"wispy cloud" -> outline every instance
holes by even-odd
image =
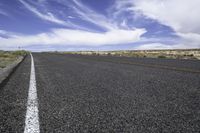
[[[4,11],[0,9],[0,15],[9,16],[9,14]]]
[[[57,18],[58,17],[55,17],[52,13],[48,12],[45,14],[44,14],[40,12],[34,7],[29,4],[23,0],[19,0],[26,8],[37,16],[44,20],[58,24],[66,26],[72,26],[74,25],[70,23]]]
[[[19,0],[26,8],[40,18],[46,21],[47,21],[61,25],[63,25],[72,28],[84,30],[89,31],[94,31],[94,29],[89,29],[88,27],[84,27],[73,22],[70,21],[73,19],[75,19],[75,17],[69,15],[65,15],[63,12],[62,15],[64,15],[66,19],[65,20],[61,19],[58,18],[54,13],[50,12],[48,8],[45,4],[46,0],[41,0],[37,2],[39,3],[35,2],[33,6],[24,0]],[[108,22],[108,19],[103,15],[101,15],[92,10],[80,2],[76,0],[72,0],[72,1],[70,4],[70,8],[72,8],[76,14],[77,14],[84,20],[92,23],[103,28],[108,29],[114,29],[114,25]],[[68,1],[64,1],[60,0],[58,1],[54,1],[61,4],[65,4],[68,8],[69,7],[69,3]],[[42,8],[42,9],[44,12],[39,11],[37,8],[38,7]]]
[[[83,4],[79,1],[77,0],[73,0],[73,1],[75,4],[75,6],[73,6],[74,11],[81,16],[81,18],[92,23],[97,25],[98,26],[102,27],[108,30],[116,29],[118,27],[115,24],[111,23],[111,22],[108,18],[103,15],[100,14],[89,8]]]

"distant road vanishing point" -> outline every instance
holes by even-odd
[[[4,86],[0,90],[0,132],[16,132],[23,133],[44,132],[48,133],[53,132],[59,133],[84,132],[101,132],[126,133],[131,132],[138,133],[153,132],[151,133],[170,132],[200,132],[200,61],[196,60],[184,60],[162,59],[117,57],[105,56],[96,56],[47,53],[32,53],[32,55],[28,55],[12,75]]]

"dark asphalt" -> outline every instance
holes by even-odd
[[[185,68],[188,70],[200,71],[200,61],[184,60],[148,59],[143,59],[119,57],[107,57],[89,56],[71,55],[49,54],[33,54],[35,62],[37,86],[39,105],[40,131],[49,133],[52,132],[59,133],[78,132],[82,133],[95,132],[111,132],[115,133],[130,132],[143,133],[148,132],[156,133],[164,132],[168,133],[173,132],[182,132],[193,133],[200,132],[200,73],[193,73],[189,71],[178,71],[180,69]],[[28,89],[30,69],[30,55],[25,60],[19,67],[4,87],[0,89],[0,132],[23,132],[25,117]],[[157,67],[148,67],[148,64],[153,64],[155,66],[161,66],[176,67],[177,71],[176,70],[165,69]],[[147,64],[147,66],[135,65],[130,63]],[[129,63],[119,63],[124,61]]]

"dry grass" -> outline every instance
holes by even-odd
[[[8,65],[12,63],[20,56],[25,56],[27,52],[25,51],[11,51],[13,52],[7,51],[0,51],[0,68],[4,68]]]

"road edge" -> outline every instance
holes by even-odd
[[[15,71],[25,59],[27,56],[27,55],[23,56],[22,56],[19,58],[14,62],[10,65],[3,69],[3,70],[0,74],[1,74],[0,77],[0,89],[3,88],[10,78]]]

